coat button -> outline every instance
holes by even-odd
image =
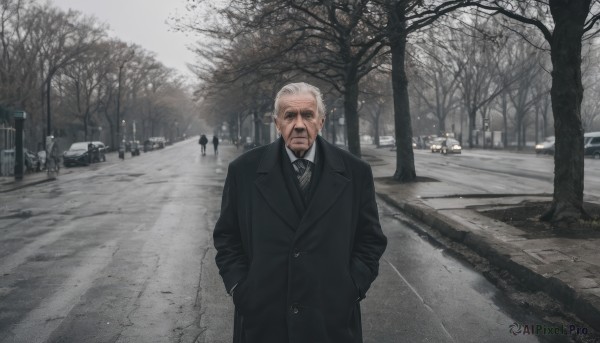
[[[298,314],[299,312],[299,308],[295,305],[294,304],[291,308],[291,312],[294,314]]]
[[[293,256],[294,258],[298,258],[300,256],[300,252],[296,250],[295,252],[294,250]]]

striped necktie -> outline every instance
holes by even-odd
[[[307,160],[303,159],[298,159],[293,163],[296,167],[296,172],[300,186],[300,187],[305,196],[306,195],[307,189],[312,175],[311,162]]]

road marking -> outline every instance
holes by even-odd
[[[12,338],[12,342],[46,342],[52,334],[62,323],[72,309],[79,304],[78,300],[87,292],[101,272],[112,260],[113,253],[118,249],[116,242],[112,241],[102,245],[86,253],[87,257],[80,263],[80,267],[74,270],[70,276],[52,296],[44,300],[37,308],[33,310],[22,320],[11,329]]]
[[[432,313],[437,317],[437,316],[434,310],[426,303],[424,299],[417,291],[390,261],[383,257],[383,260],[389,264],[396,273],[409,288],[428,310]],[[438,321],[442,330],[448,337],[452,342],[456,342],[452,336],[447,330],[442,321],[438,319]]]

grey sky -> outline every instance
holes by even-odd
[[[194,55],[186,47],[194,42],[194,37],[180,32],[172,32],[166,21],[170,15],[185,13],[185,0],[101,0],[50,0],[54,5],[65,10],[71,8],[87,15],[94,15],[100,21],[109,25],[113,36],[117,37],[126,42],[135,43],[150,51],[155,52],[158,60],[168,67],[178,69],[182,75],[192,76],[186,67],[186,63],[194,63]]]

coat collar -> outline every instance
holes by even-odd
[[[266,150],[262,157],[256,172],[260,174],[265,173],[269,173],[276,165],[279,161],[280,158],[285,157],[281,153],[284,143],[281,137],[274,142],[268,145]],[[319,136],[318,135],[314,144],[319,144],[318,149],[322,149],[324,158],[322,162],[327,164],[334,171],[340,173],[345,174],[346,170],[342,158],[332,145]]]
[[[332,205],[336,202],[349,181],[343,159],[338,151],[330,144],[319,136],[314,144],[319,144],[318,148],[322,151],[323,158],[319,163],[324,163],[322,172],[319,178],[315,193],[303,217],[299,218],[287,189],[285,178],[279,165],[282,158],[288,159],[283,154],[283,139],[281,138],[267,146],[266,150],[262,157],[256,172],[258,173],[255,183],[269,205],[292,229],[298,228],[297,234],[306,229],[327,212]]]

